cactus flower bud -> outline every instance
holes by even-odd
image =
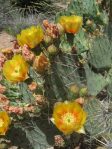
[[[44,37],[44,42],[47,44],[52,43],[52,38],[50,36],[46,35]]]
[[[75,95],[79,94],[79,87],[76,85],[74,84],[70,86],[69,89],[72,93],[77,94]]]
[[[88,19],[86,22],[86,25],[91,26],[93,23],[94,22]]]
[[[102,15],[101,14],[98,10],[97,15],[98,16]]]
[[[52,54],[52,55],[57,53],[58,50],[55,45],[51,44],[53,45],[50,45],[47,49],[47,51],[50,53],[48,54]]]
[[[81,96],[86,96],[88,92],[87,87],[84,87],[80,89],[79,94]]]

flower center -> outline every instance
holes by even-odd
[[[3,119],[1,117],[0,119],[0,127],[2,127],[4,123]]]
[[[68,112],[69,113],[64,114],[62,118],[64,123],[68,125],[70,125],[74,123],[75,122],[75,118],[73,114]]]
[[[14,77],[16,77],[20,75],[20,67],[16,67],[13,72],[12,75]]]
[[[15,73],[19,73],[20,69],[20,67],[16,67],[14,71]]]

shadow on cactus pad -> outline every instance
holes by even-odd
[[[42,116],[41,118],[33,118],[29,120],[26,123],[26,120],[20,124],[15,124],[15,127],[12,127],[9,131],[7,137],[7,139],[11,141],[12,145],[17,146],[20,148],[25,149],[46,149],[54,145],[54,136],[56,135],[60,135],[60,133],[55,127],[52,123],[53,122],[49,122],[48,119],[47,119]]]
[[[26,133],[24,131],[23,132],[21,128],[14,128],[10,129],[10,131],[8,132],[7,139],[9,139],[10,140],[12,145],[15,146],[20,147],[18,148],[29,149],[33,149],[33,148],[29,141],[26,137]]]

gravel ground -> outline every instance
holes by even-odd
[[[0,33],[0,49],[11,48],[13,47],[13,43],[11,42],[14,38],[10,35],[3,31],[1,32]]]

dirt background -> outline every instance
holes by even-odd
[[[11,48],[13,47],[13,42],[12,42],[14,39],[15,38],[4,31],[1,31],[0,34],[0,49]]]

